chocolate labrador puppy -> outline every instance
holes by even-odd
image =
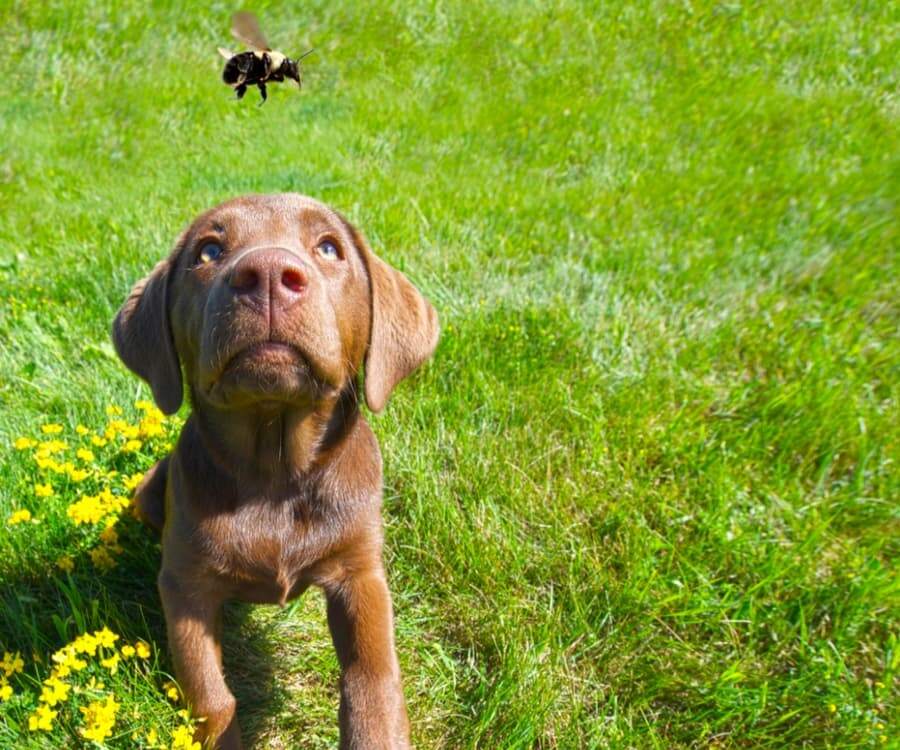
[[[284,604],[314,583],[326,591],[328,621],[341,669],[339,721],[342,748],[408,748],[407,717],[393,641],[392,608],[382,561],[381,459],[376,439],[360,411],[360,371],[366,403],[373,412],[382,411],[394,386],[433,354],[440,332],[435,311],[406,278],[374,255],[358,231],[336,212],[305,196],[285,194],[238,197],[203,214],[182,234],[168,258],[135,286],[114,320],[113,337],[118,354],[130,369],[147,381],[160,408],[171,415],[182,404],[185,380],[193,409],[173,452],[150,470],[135,495],[138,514],[162,531],[162,565],[158,580],[176,672],[193,713],[207,719],[199,725],[197,740],[224,750],[242,747],[234,700],[223,675],[219,630],[222,604],[229,599]]]

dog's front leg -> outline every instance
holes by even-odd
[[[394,649],[391,601],[383,570],[379,568],[344,578],[338,583],[326,588],[328,621],[341,668],[341,695],[339,717],[341,750],[398,750],[409,748],[409,730],[398,665]]]
[[[170,647],[178,680],[193,715],[201,719],[195,739],[204,743],[204,747],[219,750],[241,750],[242,746],[236,712],[236,700],[225,683],[222,667],[219,622],[222,600],[211,593],[190,588],[174,574],[163,571],[159,578],[159,589],[164,609]]]

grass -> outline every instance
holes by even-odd
[[[134,401],[149,394],[117,361],[108,342],[109,322],[126,293],[198,211],[241,192],[300,190],[346,211],[385,258],[408,273],[439,309],[445,330],[433,363],[397,391],[385,415],[372,420],[385,455],[387,556],[396,613],[398,647],[417,747],[436,748],[889,747],[898,742],[898,492],[900,356],[898,73],[900,14],[890,2],[629,3],[256,3],[272,41],[289,53],[317,47],[306,63],[304,91],[274,86],[266,106],[234,102],[220,80],[215,46],[228,42],[229,4],[119,3],[10,0],[0,11],[0,200],[0,520],[25,507],[41,522],[0,527],[0,649],[22,653],[25,664],[0,712],[0,746],[26,749],[83,745],[79,706],[110,693],[122,704],[108,747],[147,746],[146,731],[156,727],[162,744],[182,721],[163,689],[170,666],[154,579],[160,553],[152,535],[123,515],[116,568],[98,571],[89,556],[102,525],[74,526],[65,511],[83,490],[10,446],[53,422],[74,450],[78,423],[103,432],[110,404],[135,423]],[[333,747],[336,741],[337,674],[320,595],[312,592],[286,609],[230,607],[225,662],[252,748]],[[106,625],[126,640],[150,643],[151,659],[125,661],[114,676],[92,661],[49,733],[26,728],[50,654],[80,634]],[[164,452],[164,436],[131,453],[98,448],[91,471],[118,469],[112,488]],[[56,494],[38,499],[32,487],[46,479]],[[54,567],[61,554],[75,558],[71,574]]]

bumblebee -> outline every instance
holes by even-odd
[[[218,51],[227,60],[222,75],[223,82],[235,89],[237,98],[241,99],[246,92],[248,86],[256,85],[259,89],[263,104],[267,98],[266,82],[282,82],[287,78],[297,82],[298,88],[302,87],[299,62],[313,51],[312,48],[294,61],[283,54],[270,48],[266,39],[260,30],[256,15],[243,11],[234,14],[232,20],[232,34],[251,49],[243,52],[235,53],[220,47]]]

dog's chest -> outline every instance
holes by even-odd
[[[287,503],[249,503],[233,512],[218,514],[205,520],[198,528],[198,538],[207,559],[216,573],[230,581],[235,597],[259,603],[283,603],[306,588],[309,570],[328,552],[327,536],[320,525],[298,513],[294,505]]]

